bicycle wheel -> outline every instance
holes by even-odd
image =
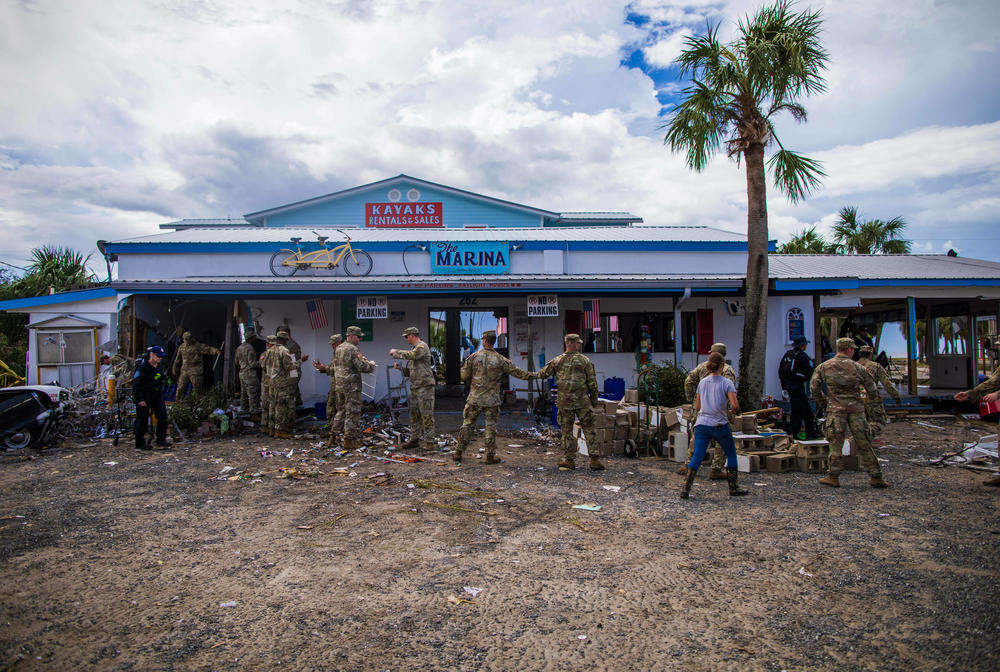
[[[270,269],[273,275],[281,277],[285,277],[293,275],[298,269],[298,265],[286,265],[286,260],[296,257],[296,252],[286,249],[282,249],[272,255],[270,262]]]
[[[347,275],[356,276],[365,276],[370,273],[373,265],[370,255],[362,250],[353,249],[353,259],[350,254],[346,255],[343,262],[345,271]]]

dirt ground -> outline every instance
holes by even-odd
[[[690,500],[680,500],[676,464],[655,459],[610,458],[606,472],[558,472],[556,448],[536,437],[511,432],[501,438],[503,465],[488,466],[473,458],[457,469],[445,453],[420,464],[385,463],[353,455],[338,458],[304,440],[271,441],[257,436],[179,444],[165,452],[137,452],[127,445],[48,450],[31,460],[11,453],[0,458],[0,669],[15,670],[737,670],[1000,670],[1000,489],[981,486],[985,476],[959,467],[930,467],[925,462],[997,427],[954,419],[927,428],[906,420],[886,427],[881,455],[890,490],[870,489],[865,475],[847,471],[838,490],[819,486],[816,474],[743,474],[749,497],[729,498],[724,482],[697,481]],[[282,468],[317,474],[306,478],[283,477]],[[574,504],[599,504],[600,512],[574,509]],[[262,458],[260,450],[292,452]]]

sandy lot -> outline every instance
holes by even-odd
[[[837,491],[817,485],[815,475],[761,473],[742,477],[752,495],[731,500],[723,482],[698,481],[688,502],[677,497],[681,482],[672,462],[615,458],[604,472],[558,472],[552,445],[513,433],[501,438],[502,465],[487,466],[472,458],[459,470],[446,461],[391,465],[355,456],[333,457],[304,440],[267,442],[256,436],[177,445],[168,452],[139,453],[124,444],[46,451],[33,460],[9,454],[0,458],[0,669],[17,670],[664,670],[1000,670],[1000,491],[980,485],[985,476],[958,467],[930,468],[924,462],[993,427],[957,420],[934,430],[903,421],[886,428],[885,473],[891,489],[871,490],[864,475],[848,472]],[[317,475],[283,479],[282,467]],[[293,456],[260,457],[260,450],[293,452]],[[599,504],[598,512],[573,509],[573,504]]]

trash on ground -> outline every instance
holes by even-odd
[[[579,504],[574,506],[571,508],[589,511],[601,511],[603,506],[592,504]]]
[[[621,488],[620,486],[608,485],[602,485],[603,489],[613,492],[620,492]]]
[[[475,587],[465,586],[462,590],[474,598],[478,596],[484,589],[479,587]]]
[[[236,601],[229,601],[227,602],[222,602],[219,606],[223,608],[234,608],[238,605]]]

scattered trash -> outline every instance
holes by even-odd
[[[592,504],[579,504],[574,506],[571,508],[589,511],[601,511],[603,506]]]
[[[881,517],[887,517],[893,515],[889,513],[879,513],[878,516]]]
[[[914,424],[924,427],[936,430],[940,430],[942,431],[946,429],[940,426],[921,421],[916,421]]]
[[[237,602],[235,601],[231,601],[227,602],[223,602],[218,605],[222,608],[233,608],[237,607]]]
[[[105,462],[102,464],[109,466],[113,466],[118,464],[118,462],[116,461],[108,461],[110,462]]]
[[[620,486],[608,485],[602,485],[603,489],[613,492],[620,492],[621,488]]]
[[[472,597],[475,598],[485,589],[477,587],[464,586],[464,591]]]
[[[814,576],[810,573],[806,572],[804,567],[801,567],[798,571],[798,573],[807,577],[811,577]]]
[[[461,598],[454,596],[448,596],[447,600],[449,603],[457,605],[463,603],[470,603],[473,601],[466,599]]]
[[[234,469],[234,467],[230,466],[226,466],[218,473],[223,474],[225,474]]]
[[[578,634],[577,639],[582,641],[587,639],[587,635],[579,635]]]

